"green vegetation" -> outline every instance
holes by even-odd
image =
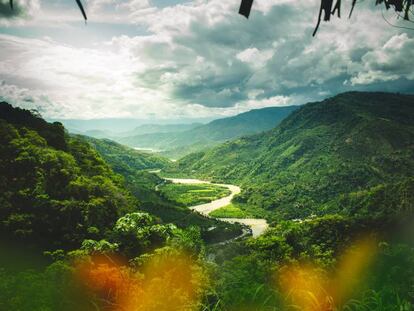
[[[82,139],[87,141],[90,145],[100,153],[107,163],[108,163],[112,166],[114,170],[121,174],[125,173],[127,174],[131,172],[131,170],[143,170],[147,169],[152,170],[161,169],[169,165],[170,161],[167,159],[153,154],[135,150],[126,146],[121,145],[109,139],[97,139],[90,137],[82,136]]]
[[[232,211],[238,213],[243,213],[245,216],[241,218],[253,218],[272,219],[272,211],[262,209],[262,208],[244,203],[237,202],[237,197],[239,196],[236,196],[232,203],[229,206],[230,210],[228,210],[225,206],[221,209],[217,210],[210,214],[211,216],[218,217],[227,218],[225,217],[234,218],[240,218],[235,216],[230,216]],[[216,216],[218,215],[224,211],[224,214],[221,216]],[[227,214],[228,212],[228,216],[224,216]],[[216,214],[216,212],[219,213],[219,214]],[[238,211],[234,210],[237,209]]]
[[[203,238],[218,241],[240,234],[240,228],[195,215],[200,224],[203,220],[215,230],[203,231],[198,227],[190,226],[180,229],[149,214],[137,211],[143,204],[124,187],[128,182],[120,175],[116,174],[94,149],[80,137],[70,137],[59,123],[50,124],[32,113],[1,102],[0,107],[0,191],[0,229],[1,235],[0,246],[1,254],[0,309],[11,310],[86,310],[107,309],[117,303],[116,298],[123,293],[124,281],[134,273],[134,281],[154,278],[154,285],[146,284],[148,293],[164,274],[177,276],[177,272],[173,270],[177,265],[190,270],[180,272],[193,283],[204,275],[202,262],[197,259],[203,252]],[[180,305],[199,305],[198,293],[205,292],[204,288],[197,289],[197,299],[191,299],[192,295],[186,293],[188,287],[185,283],[164,282],[174,287],[166,288],[167,292],[183,293],[176,296]],[[148,274],[142,265],[160,265],[160,275]],[[132,169],[132,165],[119,161],[122,167]],[[111,287],[106,287],[110,278]],[[180,254],[188,254],[188,259]]]
[[[219,302],[219,310],[243,310],[247,306],[249,310],[330,310],[325,304],[329,302],[337,310],[413,310],[413,294],[408,288],[412,288],[414,272],[414,248],[410,245],[395,242],[408,234],[404,230],[411,226],[410,221],[401,222],[396,226],[386,219],[374,221],[369,218],[353,218],[336,215],[329,215],[302,222],[284,221],[275,226],[265,234],[259,238],[224,246],[220,246],[210,251],[216,253],[216,262],[221,266],[214,278]]]
[[[241,209],[235,204],[230,204],[226,206],[225,206],[210,213],[209,215],[213,217],[222,218],[248,218],[252,217],[248,213]]]
[[[162,179],[148,171],[161,169],[169,165],[171,161],[153,154],[137,151],[131,148],[119,144],[113,141],[106,139],[97,139],[85,136],[74,136],[86,141],[96,150],[115,172],[123,176],[125,180],[125,185],[132,193],[137,198],[143,203],[153,203],[162,204],[162,200],[156,192],[155,187],[162,182]]]
[[[44,249],[63,248],[67,249],[79,245],[84,239],[92,238],[102,239],[108,236],[108,231],[122,214],[136,209],[138,202],[123,188],[121,176],[115,174],[104,161],[87,143],[75,138],[68,137],[60,123],[50,124],[25,110],[15,109],[4,103],[0,103],[0,213],[1,217],[0,230],[3,240],[12,239],[31,247],[40,247]]]
[[[110,310],[115,306],[124,309],[126,303],[135,298],[142,304],[142,297],[146,297],[145,303],[153,307],[143,310],[154,310],[155,306],[167,311],[168,303],[174,302],[176,306],[191,306],[191,310],[195,310],[200,304],[199,295],[205,292],[208,285],[207,274],[205,264],[196,257],[203,249],[199,230],[195,227],[184,230],[180,230],[171,225],[166,227],[159,224],[150,215],[142,213],[129,213],[120,218],[113,227],[112,235],[109,240],[84,240],[79,249],[67,252],[60,250],[45,253],[53,263],[46,265],[35,265],[29,269],[16,265],[16,259],[29,258],[33,259],[33,255],[27,258],[28,253],[16,255],[12,253],[12,248],[2,248],[2,253],[6,250],[0,271],[0,309],[5,310]],[[130,260],[129,264],[124,263],[121,256]],[[176,294],[167,297],[164,292]],[[156,295],[160,290],[163,296]],[[191,294],[194,290],[198,295]],[[127,307],[126,310],[135,310]]]
[[[329,213],[355,214],[364,212],[362,204],[374,196],[381,196],[385,189],[402,189],[393,195],[384,197],[385,201],[381,206],[385,207],[390,203],[394,206],[404,202],[406,211],[413,211],[412,197],[409,191],[412,187],[412,173],[414,169],[414,96],[379,93],[345,93],[321,102],[308,104],[293,113],[274,129],[268,132],[231,141],[207,151],[189,155],[178,162],[175,169],[202,178],[237,184],[242,186],[242,192],[234,201],[266,211],[270,220],[305,218],[311,215],[323,215]],[[361,206],[362,210],[356,210],[355,206]]]
[[[164,158],[151,154],[140,152],[106,139],[104,140],[81,136],[75,136],[89,142],[94,149],[100,154],[115,172],[123,176],[125,181],[125,187],[140,201],[140,209],[149,213],[159,218],[161,222],[166,224],[173,223],[181,228],[186,228],[192,226],[200,227],[202,239],[208,243],[218,242],[241,233],[239,225],[233,225],[217,221],[192,212],[181,202],[163,195],[163,193],[156,190],[165,181],[157,175],[148,171],[166,167],[170,162]],[[207,202],[206,192],[202,192],[201,201],[197,192],[187,196],[195,203],[200,202]],[[216,195],[222,193],[215,188],[208,195]]]
[[[150,147],[154,149],[164,150],[160,153],[166,156],[177,159],[192,152],[196,152],[216,145],[227,140],[251,134],[262,132],[271,129],[279,123],[292,112],[298,108],[295,106],[287,107],[272,107],[254,110],[231,117],[215,120],[207,124],[196,127],[185,131],[158,132],[122,137],[116,137],[112,138],[122,143],[134,147]]]
[[[187,184],[167,183],[159,188],[162,196],[168,200],[176,203],[182,206],[188,207],[201,204],[210,202],[232,194],[228,188],[216,185],[210,184]]]
[[[49,124],[35,114],[0,103],[0,310],[125,310],[142,311],[159,310],[218,311],[267,310],[414,311],[414,247],[413,243],[414,161],[414,96],[377,93],[347,93],[319,103],[308,104],[295,112],[272,131],[235,140],[208,151],[189,155],[172,168],[165,159],[137,152],[106,140],[102,141],[67,134],[60,123]],[[162,167],[167,174],[195,175],[242,185],[242,193],[236,196],[233,203],[214,212],[212,216],[237,217],[264,216],[272,221],[269,229],[261,237],[232,239],[241,234],[241,228],[193,213],[186,207],[229,194],[227,189],[208,184],[186,185],[166,183],[148,170]]]

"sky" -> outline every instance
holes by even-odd
[[[392,27],[386,21],[396,25],[414,27],[413,23],[398,21],[394,12],[386,12],[372,0],[359,1],[352,17],[347,19],[351,1],[343,1],[342,18],[333,17],[330,23],[322,23],[316,37],[312,37],[319,7],[319,0],[255,0],[249,20],[237,13],[241,0],[82,0],[89,18],[86,25],[74,0],[15,0],[15,9],[11,11],[7,0],[0,0],[0,99],[21,107],[38,110],[45,118],[66,119],[133,118],[146,119],[212,118],[227,116],[262,107],[296,105],[318,100],[346,91],[383,91],[412,93],[414,89],[414,30]]]

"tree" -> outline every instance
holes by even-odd
[[[375,0],[376,5],[384,4],[386,9],[388,10],[391,8],[395,11],[397,15],[407,21],[410,21],[410,15],[414,14],[412,10],[411,11],[411,6],[414,2],[411,0]],[[324,14],[324,21],[330,21],[331,16],[336,14],[340,19],[341,15],[341,8],[342,0],[337,0],[334,6],[334,0],[321,0],[317,24],[316,25],[312,36],[315,36],[318,30],[322,18],[322,14]],[[249,19],[249,17],[254,0],[242,0],[240,6],[239,13]],[[85,22],[87,21],[87,16],[83,6],[80,0],[75,0],[84,18]],[[350,18],[353,12],[355,6],[358,0],[352,0],[351,11],[350,9],[349,18]],[[12,11],[14,7],[13,0],[9,0]],[[399,14],[401,13],[405,14],[402,16]]]
[[[334,6],[334,0],[321,0],[321,1],[318,19],[313,35],[315,36],[320,24],[323,12],[324,16],[324,21],[330,21],[331,16],[336,14],[340,19],[341,15],[341,0],[337,0]],[[404,13],[403,20],[410,21],[410,15],[413,15],[413,11],[411,10],[411,6],[414,2],[411,0],[375,0],[376,5],[384,4],[387,10],[391,8],[400,16],[400,13]],[[253,0],[242,0],[240,8],[239,13],[247,18],[249,17],[253,2]],[[352,4],[351,9],[349,14],[349,18],[351,17],[352,13],[357,2],[357,0],[352,0]]]

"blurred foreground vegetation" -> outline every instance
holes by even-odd
[[[280,310],[326,311],[331,310],[414,310],[414,259],[412,150],[413,146],[411,105],[407,97],[392,105],[385,118],[384,108],[360,105],[360,98],[354,100],[348,109],[345,98],[340,97],[339,106],[330,106],[326,103],[305,105],[271,132],[226,144],[207,153],[193,155],[178,163],[182,174],[193,171],[200,176],[239,182],[247,189],[234,202],[217,213],[263,213],[273,222],[265,234],[255,239],[249,238],[223,243],[241,233],[241,228],[190,212],[185,205],[193,204],[208,192],[210,198],[225,195],[224,189],[168,185],[167,199],[155,190],[164,181],[147,170],[160,168],[167,169],[171,164],[166,160],[141,154],[109,141],[95,141],[79,136],[69,136],[60,123],[50,124],[34,113],[0,103],[0,310],[221,310],[225,311]],[[247,162],[247,150],[259,150],[262,157],[252,153]],[[230,160],[238,161],[238,168],[232,166]],[[206,161],[202,167],[200,158]]]

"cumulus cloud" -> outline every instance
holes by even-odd
[[[97,49],[81,49],[63,45],[47,40],[18,38],[13,36],[0,35],[0,48],[4,54],[0,64],[0,69],[3,79],[21,88],[29,88],[33,92],[46,94],[55,102],[61,106],[61,115],[54,117],[62,117],[66,115],[81,117],[100,117],[113,114],[121,116],[128,116],[133,112],[144,113],[143,109],[149,103],[153,104],[161,99],[161,94],[144,90],[133,85],[133,79],[132,75],[140,70],[139,64],[135,65],[130,63],[127,56]],[[148,109],[147,113],[155,111]]]
[[[256,48],[248,48],[244,51],[237,53],[236,58],[243,62],[250,64],[255,68],[259,68],[264,66],[268,60],[272,58],[273,54],[273,49],[263,50],[265,51],[260,51]]]
[[[396,80],[401,78],[405,78],[409,80],[414,80],[414,71],[413,67],[414,51],[414,38],[409,38],[407,33],[392,36],[381,48],[368,52],[362,56],[362,60],[361,64],[357,65],[355,69],[357,73],[350,81],[354,84],[369,84],[380,81],[385,81]]]
[[[147,25],[157,39],[163,41],[151,42],[147,41],[146,50],[154,52],[150,60],[156,60],[160,64],[145,70],[136,80],[146,86],[162,86],[172,97],[210,107],[231,107],[240,102],[247,101],[252,90],[261,89],[260,99],[272,98],[277,95],[302,97],[312,99],[335,89],[342,90],[347,88],[346,83],[360,73],[354,69],[367,61],[362,55],[379,49],[397,31],[384,23],[381,16],[366,6],[361,6],[351,21],[345,20],[335,20],[331,24],[322,26],[316,39],[311,37],[318,5],[288,1],[258,1],[250,19],[246,21],[235,13],[237,9],[238,1],[213,1],[196,1],[188,5],[180,5],[154,11],[150,14],[140,16],[135,22]],[[135,57],[144,58],[149,55],[135,45],[140,41],[135,38],[130,40],[129,47]],[[394,74],[391,70],[382,72],[385,80]]]
[[[182,3],[176,1],[174,5],[155,5],[155,1],[119,0],[88,0],[88,8],[91,13],[90,23],[101,13],[100,23],[105,21],[102,16],[111,16],[106,23],[134,23],[138,29],[145,29],[144,33],[116,36],[103,42],[96,41],[88,48],[76,48],[66,44],[64,38],[58,42],[42,38],[26,39],[15,36],[0,36],[0,74],[7,83],[48,95],[51,102],[62,106],[61,117],[133,116],[142,117],[155,114],[161,117],[184,116],[210,116],[227,115],[255,108],[277,105],[296,104],[325,97],[341,91],[356,89],[383,89],[383,82],[392,81],[391,90],[398,91],[401,84],[406,89],[414,79],[412,68],[409,64],[413,57],[413,36],[388,26],[377,12],[362,2],[352,19],[334,20],[329,24],[322,23],[316,38],[311,37],[318,9],[317,1],[269,0],[255,1],[249,21],[237,14],[239,0],[198,0]]]

